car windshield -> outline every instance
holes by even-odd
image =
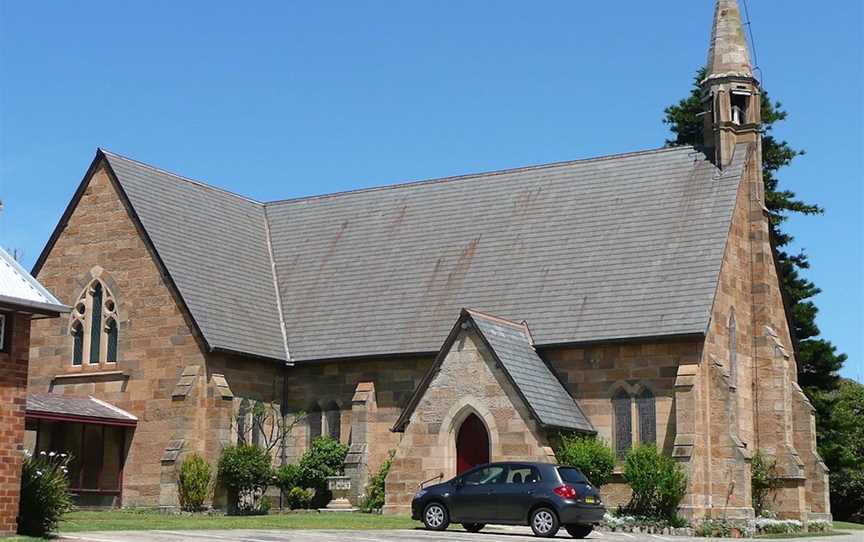
[[[558,471],[560,475],[563,482],[568,483],[588,483],[587,479],[578,469],[570,467],[559,467]]]

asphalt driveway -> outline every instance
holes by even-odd
[[[458,542],[516,542],[524,540],[536,540],[527,527],[493,527],[476,534],[455,530],[440,533],[421,530],[358,531],[336,530],[222,530],[172,531],[168,530],[78,533],[61,536],[60,540],[87,542],[254,542],[427,542],[431,541]],[[615,542],[705,542],[705,538],[692,538],[642,534],[593,532],[588,539]],[[857,537],[853,535],[805,538],[811,542],[857,542],[863,540],[859,532]],[[557,537],[562,540],[573,540],[562,530]],[[800,542],[800,539],[772,539],[793,541]]]

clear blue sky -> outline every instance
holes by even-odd
[[[0,195],[7,208],[0,221],[0,245],[24,249],[24,265],[32,265],[99,146],[263,200],[659,147],[668,133],[661,122],[663,107],[687,93],[695,70],[704,63],[714,0],[617,1],[239,2],[0,1]],[[828,209],[826,216],[794,219],[789,228],[813,261],[809,275],[825,291],[817,298],[823,334],[851,356],[844,375],[864,377],[864,302],[862,196],[862,3],[858,0],[823,2],[750,0],[758,58],[767,90],[789,110],[790,117],[776,133],[809,153],[782,173],[783,186]]]

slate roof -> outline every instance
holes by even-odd
[[[78,397],[53,394],[42,394],[32,393],[27,395],[26,406],[26,414],[30,416],[39,417],[44,415],[78,418],[94,421],[110,421],[130,425],[137,424],[137,417],[111,404],[92,397]]]
[[[538,347],[578,342],[705,333],[747,149],[737,147],[731,165],[721,172],[694,147],[679,147],[485,173],[262,204],[105,151],[96,155],[105,157],[210,347],[281,360],[289,357],[296,362],[366,356],[437,352],[455,314],[466,305],[511,320],[528,320]],[[287,329],[283,336],[279,306]]]
[[[37,281],[10,255],[4,249],[0,248],[0,306],[10,307],[21,311],[56,316],[64,312],[68,312],[69,308],[65,306]]]
[[[479,332],[525,401],[535,418],[544,426],[572,429],[587,432],[596,431],[579,406],[550,368],[538,354],[534,347],[530,331],[527,325],[503,320],[474,311],[467,311]]]
[[[206,340],[210,347],[276,359],[285,359],[285,353],[268,245],[263,206],[251,200],[171,174],[153,167],[103,150],[116,177]]]
[[[417,352],[436,352],[455,314],[465,305],[512,320],[528,320],[539,345],[640,337],[705,333],[746,151],[742,145],[728,168],[721,172],[698,150],[683,147],[409,184],[268,204],[267,210],[290,350],[296,360]]]

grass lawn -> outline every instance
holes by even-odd
[[[864,524],[855,523],[849,522],[838,521],[834,521],[833,525],[836,530],[864,530]]]
[[[354,513],[309,513],[275,514],[260,516],[184,515],[162,514],[150,511],[115,510],[95,512],[85,511],[73,512],[65,515],[59,526],[60,533],[68,533],[86,531],[141,530],[166,529],[170,530],[189,529],[346,529],[361,530],[413,528],[421,524],[403,516],[388,516]]]

